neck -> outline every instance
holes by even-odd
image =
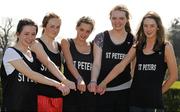
[[[18,43],[15,45],[15,49],[16,48],[22,52],[26,52],[25,53],[29,50],[29,46],[23,46],[22,44]]]
[[[54,41],[55,40],[51,38],[46,35],[43,34],[41,38],[44,42],[49,43],[53,43]]]
[[[150,38],[146,38],[146,42],[150,44],[154,44],[156,40],[155,36],[154,38],[152,37]]]
[[[74,40],[75,44],[77,44],[81,46],[86,45],[87,45],[87,42],[85,40],[81,40],[76,37]]]
[[[122,37],[128,33],[124,30],[126,29],[118,30],[113,29],[112,31],[111,29],[112,34],[117,35],[121,37]]]
[[[48,45],[50,45],[54,44],[54,39],[51,38],[45,35],[42,35],[41,40]]]
[[[146,41],[146,48],[149,49],[153,49],[155,42],[155,38],[148,38]]]

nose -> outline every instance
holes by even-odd
[[[82,32],[83,36],[87,38],[88,37],[90,33],[88,32],[83,32],[83,34]]]
[[[59,27],[57,28],[52,29],[56,32],[57,32],[61,29]]]

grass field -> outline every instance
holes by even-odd
[[[180,81],[176,81],[171,87],[173,89],[180,89]]]

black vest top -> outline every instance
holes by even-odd
[[[3,62],[2,61],[1,70],[1,81],[2,85],[3,99],[2,110],[11,111],[23,111],[32,112],[36,111],[37,106],[36,103],[37,101],[36,96],[36,92],[35,85],[34,81],[30,79],[15,69],[12,73],[7,76],[7,74],[6,74]],[[25,62],[32,70],[37,71],[39,71],[38,70],[40,66],[36,57],[35,53],[32,52],[33,60],[33,62],[28,61],[26,58],[20,51],[13,47],[10,48],[12,48],[20,55]]]
[[[78,51],[76,48],[75,44],[74,43],[73,39],[70,39],[69,41],[70,45],[70,49],[71,55],[73,59],[73,63],[76,68],[84,80],[87,85],[90,82],[91,78],[91,72],[93,60],[93,54],[92,43],[91,46],[91,50],[89,54],[83,54],[79,52]],[[68,69],[66,63],[64,65],[64,73],[68,79],[73,80],[71,81],[77,82],[73,75],[71,73]]]
[[[37,85],[38,93],[39,95],[43,95],[48,97],[52,97],[55,98],[60,97],[62,96],[61,92],[54,87],[46,85],[40,84]],[[60,69],[61,65],[61,56],[60,54],[61,50],[60,46],[58,46],[59,50],[59,51],[60,52],[56,53],[51,52],[40,38],[36,39],[40,42],[44,49],[47,55],[48,55],[52,62],[54,62],[56,66]],[[41,65],[41,69],[40,67],[39,73],[40,73],[47,77],[55,80],[59,82],[61,81],[59,80],[49,71],[47,67],[45,67],[42,63]]]
[[[104,34],[103,46],[102,51],[102,55],[101,68],[98,80],[98,83],[100,83],[108,74],[113,68],[114,67],[123,59],[128,52],[132,45],[134,40],[134,38],[132,34],[128,33],[126,38],[124,42],[120,44],[117,45],[113,43],[111,39],[108,31],[105,31]],[[112,87],[120,85],[130,80],[131,79],[130,70],[130,63],[120,75],[119,75],[106,86],[108,87]]]
[[[142,52],[144,51],[140,50],[137,50],[136,53],[136,63],[133,81],[132,83],[131,90],[130,98],[130,102],[132,106],[137,106],[149,108],[163,108],[162,95],[162,85],[167,67],[167,65],[164,61],[164,59],[165,45],[163,45],[161,49],[152,54],[147,55]]]

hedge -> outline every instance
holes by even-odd
[[[163,97],[164,97],[165,112],[180,112],[180,89],[171,89],[166,93],[165,93]]]

